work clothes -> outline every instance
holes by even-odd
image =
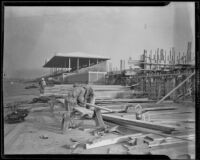
[[[95,98],[94,100],[95,94],[94,96],[94,91],[91,86],[84,86],[83,88],[85,89],[85,93],[84,98],[85,96],[85,101],[86,103],[90,103],[94,104],[95,102],[94,103]]]
[[[39,80],[40,92],[40,93],[44,93],[44,89],[47,85],[44,79],[43,78],[40,82]]]
[[[67,111],[64,115],[63,113],[62,127],[63,131],[67,129],[66,128],[65,124],[67,124],[67,118],[65,117],[69,117],[72,121],[73,117],[73,108],[77,106],[84,107],[86,107],[86,103],[95,103],[94,93],[93,89],[89,86],[85,85],[81,85],[78,84],[74,85],[72,91],[68,93],[68,94],[65,98],[65,103],[64,103],[66,111]],[[93,116],[94,115],[89,116],[92,118]],[[66,116],[67,115],[69,116]]]
[[[86,103],[90,103],[94,104],[95,102],[94,92],[92,88],[92,87],[85,85],[78,85],[74,86],[72,91],[68,93],[68,95],[65,99],[66,107],[75,105],[74,106],[78,105],[82,107],[86,107]]]

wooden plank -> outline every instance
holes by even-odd
[[[100,106],[88,103],[85,104],[91,107],[97,108],[103,110],[110,111],[108,112],[112,112],[114,111],[105,107]]]
[[[175,110],[178,108],[176,107],[154,107],[150,108],[144,108],[143,111],[152,111],[165,110]]]
[[[129,125],[120,123],[117,124],[122,124],[122,126],[130,130],[133,130],[135,133],[135,131],[145,133],[143,134],[149,133],[159,135],[161,136],[174,138],[183,140],[188,141],[192,141],[190,138],[188,139],[187,135],[176,135],[163,133],[162,131],[155,130],[141,127]],[[186,134],[185,132],[184,134]]]
[[[98,100],[98,102],[112,102],[110,103],[117,102],[136,102],[147,101],[148,103],[149,99],[147,98],[142,98],[128,99],[121,99],[117,98],[119,99],[115,99],[103,100]]]
[[[154,100],[150,100],[147,98],[142,98],[128,99],[117,99],[114,98],[110,99],[97,99],[95,103],[98,104],[96,103],[101,104],[106,104],[113,103],[111,104],[116,103],[146,103],[157,102]]]
[[[139,120],[135,120],[127,118],[116,116],[114,115],[102,114],[103,119],[107,121],[110,121],[116,123],[121,123],[129,125],[137,126],[141,127],[146,128],[157,130],[163,131],[166,132],[170,132],[176,129],[177,128],[167,125],[162,125],[156,124],[149,122]]]
[[[92,117],[94,113],[92,110],[88,109],[87,109],[83,107],[82,107],[77,106],[73,108],[74,110],[79,112],[83,115],[89,115],[87,116]]]
[[[178,140],[176,141],[168,142],[157,144],[151,144],[148,146],[152,148],[156,147],[165,146],[177,144],[181,144],[186,143],[187,145],[188,141]]]
[[[141,133],[138,133],[134,134],[128,135],[112,138],[111,139],[97,140],[98,141],[91,143],[93,144],[87,144],[85,145],[86,149],[90,149],[94,148],[99,147],[110,145],[118,143],[129,140],[129,138],[135,138],[143,136],[143,134]]]

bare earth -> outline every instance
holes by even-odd
[[[84,149],[84,147],[81,143],[78,148],[73,150],[68,148],[69,145],[74,143],[71,138],[75,139],[80,142],[84,143],[94,138],[94,136],[89,133],[89,130],[72,129],[66,134],[62,134],[61,127],[61,116],[58,114],[53,114],[50,112],[48,104],[37,103],[32,105],[23,106],[31,109],[31,111],[24,122],[15,124],[4,124],[4,153],[7,154],[73,154],[77,153],[82,154],[107,154],[108,150],[112,150],[111,154],[126,154],[126,149],[120,144],[110,145],[102,147],[91,149]],[[27,85],[21,84],[12,84],[18,86],[18,87],[7,84],[4,87],[4,108],[8,102],[9,103],[20,101],[30,101],[35,97],[39,97],[39,92],[38,88],[30,89],[23,89]],[[168,156],[173,159],[179,155],[189,153],[193,159],[195,155],[195,142],[179,145],[171,149],[169,145],[167,149],[162,147],[155,150],[151,150],[151,154],[164,154]],[[184,111],[193,112],[185,115],[185,120],[195,120],[195,108],[190,106],[193,105],[189,103],[188,105],[183,106],[183,104],[171,104],[176,105],[181,109],[178,109]],[[82,128],[94,128],[95,124],[93,120],[82,120]],[[194,129],[191,131],[194,135],[194,130],[195,126],[193,123],[180,123],[179,125],[189,128]],[[109,133],[102,137],[104,139],[117,136],[117,134]],[[171,120],[175,117],[177,119],[182,118],[181,115],[176,114],[171,116]],[[126,131],[121,130],[126,134],[129,133],[137,133],[129,130]],[[57,110],[59,110],[62,108],[61,104],[56,104]],[[9,112],[5,107],[4,109],[4,114]],[[155,121],[161,117],[158,116],[154,116]],[[152,116],[158,113],[151,112]],[[77,123],[81,122],[80,120],[76,120]],[[126,115],[131,117],[131,114]],[[163,116],[170,116],[168,115],[160,115]],[[41,137],[47,137],[45,139]]]

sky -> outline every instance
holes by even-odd
[[[124,59],[127,63],[128,58],[139,59],[139,56],[143,53],[144,49],[148,51],[161,48],[169,52],[171,47],[175,47],[175,52],[186,52],[188,41],[192,41],[192,51],[194,52],[195,15],[194,10],[194,2],[173,2],[168,5],[163,7],[77,7],[5,7],[4,18],[4,59],[3,70],[7,77],[22,78],[36,78],[50,71],[42,67],[46,58],[50,59],[56,52],[66,53],[73,52],[84,52],[90,54],[106,56],[111,57],[112,66],[120,68],[120,59]]]

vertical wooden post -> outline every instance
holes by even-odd
[[[159,100],[160,94],[160,79],[161,78],[157,77],[157,102]]]
[[[79,70],[79,58],[77,58],[77,70]]]
[[[69,56],[69,63],[68,68],[69,66],[69,70],[70,72],[71,64],[71,58]]]
[[[149,74],[148,82],[149,86],[148,84],[148,98],[151,99],[151,79]]]
[[[157,71],[159,68],[159,64],[158,66],[159,60],[159,47],[157,50]]]
[[[174,76],[173,81],[173,87],[174,89],[177,85],[177,80],[176,76]],[[173,101],[176,101],[176,97],[178,96],[176,96],[177,94],[176,95],[177,91],[174,91],[173,96]]]
[[[196,96],[195,92],[196,88],[195,90],[195,77],[193,76],[191,80],[192,86],[192,94],[191,92],[192,98],[193,103],[195,100],[195,94]]]

